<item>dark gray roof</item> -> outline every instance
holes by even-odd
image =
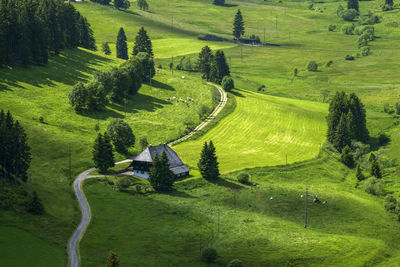
[[[162,145],[155,146],[151,146],[151,145],[143,151],[138,155],[132,158],[133,161],[145,162],[149,162],[149,163],[153,162],[154,159],[156,154],[160,157],[161,157],[163,151],[165,151],[169,161],[170,167],[171,170],[176,174],[190,171],[190,169],[186,167],[175,151],[171,149],[168,145],[164,144],[160,144]]]

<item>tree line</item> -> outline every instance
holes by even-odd
[[[120,9],[120,8],[124,9],[128,9],[130,6],[130,1],[128,0],[112,0],[114,1],[108,0],[89,0],[92,2],[98,3],[104,5],[110,5],[111,3],[112,2],[115,8]],[[148,4],[146,0],[138,0],[136,2],[139,8],[140,9],[145,11],[149,8]]]
[[[220,84],[225,76],[230,76],[230,69],[226,61],[225,55],[222,50],[218,50],[214,53],[208,46],[204,46],[199,54],[198,64],[199,70],[203,75],[203,79]]]
[[[87,49],[96,50],[95,40],[93,36],[93,32],[86,18],[81,15],[70,3],[65,3],[61,0],[0,0],[0,66],[23,64],[23,65],[34,64],[40,65],[47,63],[50,54],[58,54],[65,48],[75,48],[79,46],[83,47]]]

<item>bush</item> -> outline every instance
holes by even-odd
[[[207,248],[202,251],[202,258],[205,262],[209,263],[213,263],[216,260],[217,256],[217,251],[213,248]]]
[[[125,122],[123,120],[117,119],[113,119],[115,120],[111,121],[107,128],[106,133],[109,136],[113,143],[117,151],[121,153],[125,153],[129,147],[133,146],[135,143],[135,137],[130,126]]]
[[[368,46],[364,46],[360,48],[360,53],[362,56],[366,56],[370,55],[370,47]]]
[[[139,143],[142,149],[147,148],[149,144],[147,138],[145,137],[141,137],[139,141]]]
[[[130,179],[127,177],[123,177],[117,180],[116,185],[119,191],[122,191],[128,188],[131,184]]]
[[[353,24],[349,24],[347,25],[343,25],[341,29],[344,34],[349,35],[353,35],[354,33],[355,25]]]
[[[87,108],[90,110],[94,111],[103,109],[107,103],[107,93],[101,83],[95,80],[91,80],[86,86],[87,94]]]
[[[337,29],[337,25],[331,24],[328,26],[328,31],[335,31]]]
[[[198,114],[200,118],[201,119],[205,119],[211,111],[209,107],[203,104],[202,104],[198,112]]]
[[[345,60],[354,60],[354,56],[350,55],[346,55],[345,58]]]
[[[236,259],[232,260],[232,261],[228,263],[227,267],[243,267],[243,265],[242,261],[238,259]]]
[[[344,11],[344,9],[342,5],[339,5],[337,9],[337,16],[341,18]]]
[[[356,177],[358,181],[361,181],[365,179],[365,177],[362,172],[361,168],[360,163],[358,163],[356,169]]]
[[[78,82],[78,83],[74,85],[70,93],[69,94],[69,102],[72,107],[77,111],[83,110],[86,106],[87,101],[88,93],[83,83],[82,82]]]
[[[342,20],[348,21],[352,21],[359,15],[357,11],[354,9],[349,9],[344,11],[343,11],[341,15],[341,17],[344,19]]]
[[[395,111],[397,115],[400,115],[400,102],[396,102],[395,105]]]
[[[384,206],[385,209],[390,212],[394,212],[396,211],[397,201],[392,195],[389,195],[385,197]]]
[[[327,62],[326,66],[329,67],[333,64],[333,61],[331,60]]]
[[[43,205],[41,201],[38,197],[36,191],[34,191],[32,196],[29,200],[27,204],[27,210],[29,213],[37,215],[42,214],[44,213],[44,209]]]
[[[390,138],[387,134],[383,133],[381,133],[378,138],[379,144],[382,146],[388,144],[390,142]]]
[[[318,70],[318,66],[316,62],[314,61],[310,61],[307,66],[307,70],[311,72],[316,72]]]
[[[347,146],[342,150],[341,157],[341,162],[342,162],[347,166],[350,168],[354,167],[354,158],[352,154],[349,146]]]
[[[242,173],[238,175],[237,178],[238,181],[243,184],[248,184],[249,182],[249,176],[250,178],[249,174],[245,173]]]
[[[365,189],[366,192],[372,194],[372,195],[381,196],[385,194],[384,187],[382,181],[372,177],[367,180],[364,185]]]
[[[382,6],[382,11],[388,11],[393,9],[393,5],[386,4]]]
[[[234,80],[229,76],[225,76],[222,81],[222,86],[224,90],[229,92],[230,91],[233,89],[234,89]]]
[[[361,35],[358,39],[358,47],[360,48],[368,45],[369,40],[368,35],[362,34],[364,35]]]

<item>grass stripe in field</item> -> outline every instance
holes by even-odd
[[[259,166],[276,165],[285,164],[285,154],[288,153],[288,162],[291,163],[305,160],[315,157],[319,150],[320,144],[325,141],[326,126],[325,117],[327,113],[327,104],[271,96],[245,91],[236,91],[237,106],[233,113],[228,116],[206,134],[199,139],[182,143],[174,147],[184,161],[192,167],[196,166],[202,146],[205,141],[212,140],[216,147],[221,171],[224,172]]]

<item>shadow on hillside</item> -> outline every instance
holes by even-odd
[[[36,66],[32,65],[27,67],[18,66],[7,69],[0,69],[0,90],[10,89],[10,87],[26,88],[20,83],[23,83],[40,88],[47,87],[55,87],[59,83],[73,86],[76,82],[88,80],[89,76],[85,73],[93,73],[97,70],[93,66],[99,66],[112,60],[78,49],[74,49],[72,50],[65,50],[58,56],[51,57],[48,64],[41,66]]]
[[[235,89],[232,91],[229,92],[231,93],[235,96],[240,97],[244,97],[244,96],[241,92],[240,94],[240,89]]]
[[[126,113],[129,114],[127,113],[133,114],[138,112],[139,111],[143,111],[152,112],[158,109],[163,108],[163,105],[171,105],[171,103],[167,101],[151,96],[139,93],[135,95],[130,97],[131,98],[127,100],[126,107]],[[116,104],[118,103],[114,103],[110,102],[108,106],[112,108],[121,112],[125,112],[125,105],[124,103]]]
[[[85,110],[78,112],[79,115],[90,118],[100,120],[105,120],[111,117],[112,118],[114,118],[123,119],[125,116],[106,107],[104,110],[98,111],[91,111]]]
[[[232,190],[240,190],[246,188],[242,186],[235,183],[233,183],[224,179],[225,178],[220,178],[214,181],[209,181],[212,183],[216,185],[221,186],[228,188]]]
[[[175,88],[167,84],[160,82],[156,80],[152,80],[151,82],[151,86],[152,86],[159,89],[167,90],[172,91],[176,91]]]
[[[225,4],[222,6],[227,7],[236,7],[239,5],[233,4]]]
[[[176,197],[187,198],[199,198],[188,194],[186,192],[174,190],[170,192],[167,194],[170,196]]]
[[[142,16],[140,14],[130,10],[120,9],[119,10],[119,11],[130,14],[137,16]]]

